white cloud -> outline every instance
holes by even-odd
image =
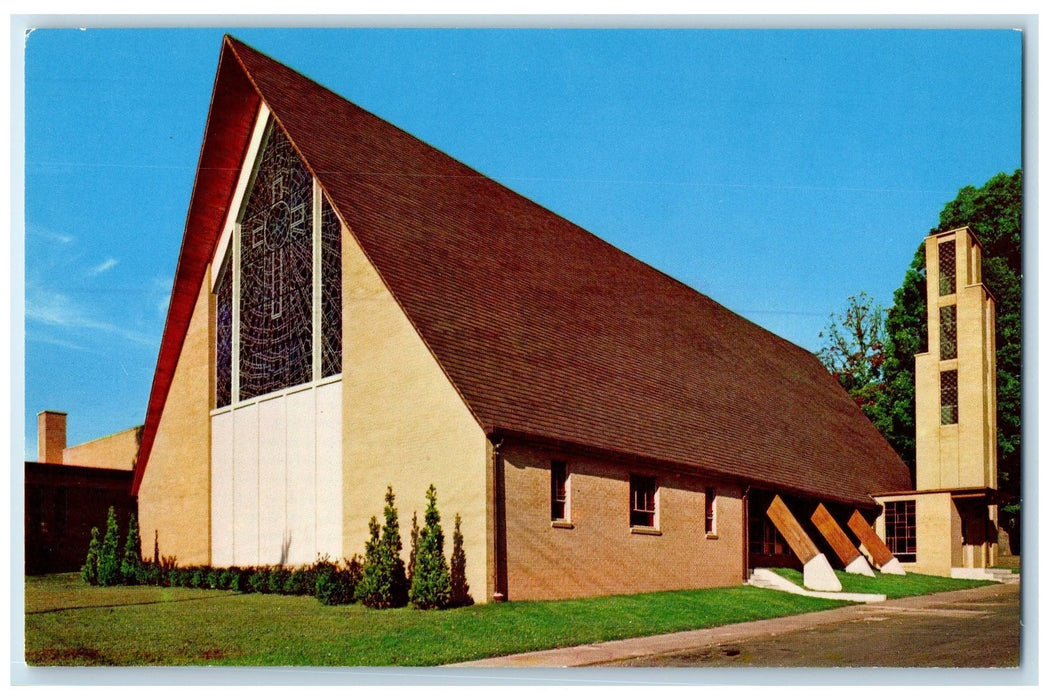
[[[90,269],[90,274],[93,276],[98,275],[110,269],[118,264],[117,260],[113,258],[107,258],[104,262]]]
[[[108,322],[95,319],[81,309],[66,295],[57,292],[41,290],[27,283],[26,294],[25,317],[27,322],[37,322],[48,326],[67,329],[97,331],[115,335],[127,341],[147,346],[156,345],[156,338]]]

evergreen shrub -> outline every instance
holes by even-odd
[[[141,554],[141,542],[136,514],[132,512],[129,517],[128,532],[125,544],[123,557],[120,567],[123,583],[127,585],[134,585],[138,583],[140,571],[143,565]]]
[[[81,570],[82,577],[85,582],[91,585],[97,586],[99,582],[98,575],[98,564],[101,551],[101,544],[99,540],[99,531],[97,527],[91,527],[91,536],[86,557],[85,563]]]
[[[451,606],[460,606],[472,605],[473,601],[466,578],[466,558],[463,543],[463,536],[461,530],[461,516],[456,512],[454,523],[453,538],[453,547],[450,565]]]
[[[426,493],[427,505],[424,517],[424,524],[420,534],[417,559],[409,596],[412,606],[419,609],[431,609],[448,607],[451,597],[451,586],[449,566],[444,554],[444,537],[436,502],[436,489],[432,483]]]
[[[122,582],[121,567],[121,560],[119,556],[119,528],[114,508],[110,507],[108,511],[106,532],[102,542],[98,563],[98,580],[100,586],[110,586],[117,585]]]
[[[400,554],[402,547],[392,485],[388,487],[385,498],[384,523],[381,533],[377,519],[373,516],[369,524],[370,538],[366,545],[366,551],[361,580],[357,592],[358,599],[368,607],[377,608],[402,607],[407,604],[408,592],[408,584],[405,572],[405,566]]]

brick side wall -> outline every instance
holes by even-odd
[[[506,506],[507,592],[509,600],[566,598],[621,593],[737,585],[742,583],[742,503],[740,487],[691,478],[656,474],[659,534],[632,534],[629,522],[629,475],[644,471],[589,458],[576,458],[530,447],[511,446],[504,449]],[[550,460],[559,458],[567,462],[569,477],[569,504],[571,528],[554,527],[550,518]],[[716,538],[707,538],[704,527],[704,489],[716,486]]]
[[[161,557],[176,556],[180,565],[205,564],[210,562],[210,413],[212,390],[212,374],[208,366],[213,344],[213,332],[210,321],[209,274],[205,274],[165,406],[157,430],[156,438],[138,495],[143,555],[152,559],[155,530],[158,534]]]
[[[142,428],[140,426],[108,436],[66,448],[63,453],[63,463],[78,466],[133,470],[138,453],[139,443]]]

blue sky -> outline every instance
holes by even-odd
[[[143,423],[223,33],[231,34],[794,343],[815,352],[829,317],[861,290],[888,306],[919,243],[960,188],[1021,167],[1021,33],[1007,30],[305,30],[228,29],[36,30],[25,41],[25,457],[36,458],[36,413],[45,409],[68,411],[70,445]]]

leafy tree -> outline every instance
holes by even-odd
[[[141,555],[141,543],[136,514],[132,512],[129,517],[128,532],[124,550],[124,554],[121,564],[121,575],[125,584],[138,584],[139,575],[143,565]]]
[[[118,554],[119,546],[119,530],[114,508],[111,506],[108,511],[106,532],[103,539],[98,560],[98,576],[99,584],[103,586],[118,585],[121,581],[121,561]]]
[[[448,606],[451,596],[451,585],[449,567],[443,551],[444,537],[436,502],[436,489],[432,483],[426,493],[427,505],[424,517],[424,525],[420,534],[418,556],[409,594],[409,599],[414,608],[425,609],[443,608]]]
[[[98,576],[98,564],[101,551],[101,545],[99,541],[99,531],[97,527],[92,527],[91,532],[91,536],[86,557],[85,563],[81,570],[82,577],[84,581],[91,585],[98,585],[99,581]]]
[[[385,521],[380,535],[378,520],[373,516],[369,523],[370,539],[367,543],[363,573],[356,596],[367,606],[375,608],[402,607],[407,603],[408,589],[404,563],[400,555],[402,547],[397,514],[392,486],[388,486],[385,501],[384,515]]]
[[[461,516],[457,513],[454,520],[453,541],[453,547],[450,565],[451,605],[458,606],[471,605],[473,601],[465,575],[466,565],[466,559],[463,544],[463,536],[461,532]]]
[[[826,345],[816,353],[818,357],[869,418],[874,419],[876,399],[882,388],[882,367],[884,360],[884,347],[881,339],[884,310],[864,291],[858,295],[849,297],[844,313],[832,315],[827,327],[820,333],[820,337],[825,339]]]
[[[1018,170],[1011,175],[997,174],[981,187],[966,186],[943,208],[938,225],[929,232],[936,233],[968,226],[983,244],[982,280],[996,300],[997,392],[998,409],[999,489],[1013,500],[1018,499],[1020,486],[1021,411],[1022,257],[1022,171]],[[893,446],[912,466],[914,459],[914,354],[926,350],[925,248],[920,245],[913,261],[894,297],[894,305],[888,312],[886,320],[884,377],[886,389],[877,399],[879,417],[875,423]]]

